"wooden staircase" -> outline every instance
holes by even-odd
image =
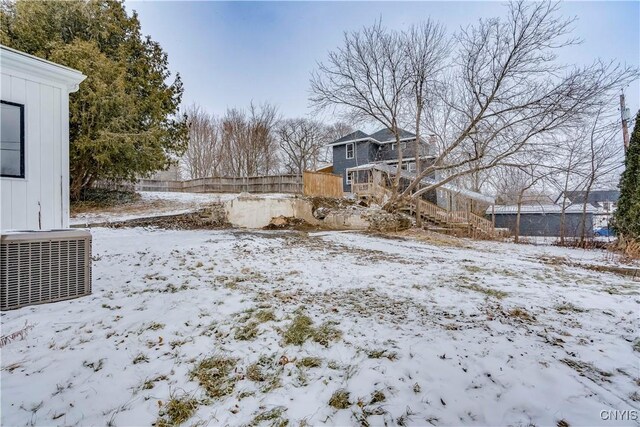
[[[490,239],[498,237],[492,222],[482,217],[471,212],[463,211],[450,211],[422,199],[411,199],[400,209],[414,216],[419,211],[422,218],[428,222],[431,226],[445,232],[450,232],[453,234],[464,234],[474,238],[486,238]],[[370,196],[381,199],[391,196],[391,190],[373,182],[352,184],[352,191],[357,194]],[[419,203],[419,209],[416,208]]]
[[[449,211],[429,202],[420,199],[416,200],[411,200],[408,206],[412,215],[415,216],[417,211],[417,204],[419,204],[419,210],[421,217],[437,227],[445,229],[462,231],[474,238],[494,238],[496,235],[492,222],[482,217],[471,212],[463,211]]]

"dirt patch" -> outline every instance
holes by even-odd
[[[391,236],[395,236],[401,238],[406,238],[423,242],[439,246],[449,246],[459,248],[472,248],[472,247],[459,238],[418,228],[412,228],[394,233],[390,233]]]
[[[216,229],[229,227],[230,225],[227,221],[224,207],[220,204],[214,204],[210,206],[191,213],[134,219],[103,224],[94,224],[94,226],[107,226],[112,228],[135,227],[154,227],[164,229],[186,230],[203,229]]]
[[[72,201],[70,206],[72,215],[80,213],[84,213],[101,211],[107,208],[118,206],[133,206],[140,202],[141,198],[139,194],[132,191],[125,191],[101,189],[87,189],[82,192],[79,200]]]
[[[281,215],[277,217],[272,218],[271,222],[266,226],[262,228],[265,230],[295,230],[302,231],[319,230],[323,228],[316,225],[313,225],[304,220],[304,219],[292,217],[286,217]]]

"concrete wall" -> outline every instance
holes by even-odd
[[[312,203],[308,200],[294,197],[286,198],[272,198],[265,196],[246,195],[223,203],[227,221],[235,227],[258,229],[268,226],[274,218],[281,216],[302,219],[311,225],[321,225],[330,229],[339,229],[364,230],[370,227],[370,222],[361,216],[361,212],[330,212],[323,220],[319,220],[314,217]]]
[[[306,200],[292,197],[290,198],[272,198],[247,195],[248,196],[242,196],[224,203],[224,208],[227,215],[227,219],[233,226],[247,228],[262,228],[270,224],[272,219],[279,216],[300,218],[311,224],[317,224],[320,222],[313,216],[311,203]]]
[[[561,216],[559,213],[547,214],[536,214],[522,213],[520,223],[520,236],[541,236],[560,237],[560,230]],[[565,215],[565,237],[580,237],[581,233],[581,225],[582,215],[578,213],[570,213]],[[496,214],[495,226],[498,228],[507,228],[515,234],[516,214]],[[586,229],[586,236],[589,237],[593,235],[593,214],[587,214]],[[490,214],[488,219],[491,219]]]

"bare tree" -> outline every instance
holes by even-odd
[[[591,126],[585,129],[583,142],[586,141],[587,151],[587,165],[585,180],[583,188],[584,194],[584,199],[580,229],[580,239],[579,243],[582,247],[586,244],[588,227],[587,226],[587,204],[590,195],[595,186],[610,176],[611,173],[619,169],[622,163],[623,146],[617,143],[616,139],[618,136],[618,124],[615,118],[610,114],[606,114],[607,109],[614,111],[611,106],[605,104],[595,115],[591,120]]]
[[[460,31],[455,38],[457,52],[440,80],[433,83],[434,90],[429,97],[429,107],[425,110],[424,129],[436,136],[437,152],[435,162],[419,171],[416,177],[398,197],[417,197],[460,177],[509,163],[510,158],[529,144],[537,144],[550,134],[566,127],[592,113],[612,91],[638,76],[638,69],[597,61],[584,67],[570,67],[559,62],[558,55],[561,49],[579,43],[571,35],[573,19],[564,19],[558,16],[559,4],[546,2],[534,3],[519,1],[509,3],[507,18],[483,20]],[[403,114],[411,110],[414,98],[407,95],[419,80],[409,63],[405,47],[407,35],[385,29],[379,22],[372,27],[346,34],[343,46],[331,53],[326,64],[321,63],[311,79],[312,103],[319,108],[339,107],[348,115],[382,124],[393,132],[399,141],[398,127]],[[422,179],[435,176],[435,182],[425,185]],[[396,197],[392,197],[386,208],[394,207]],[[398,186],[400,174],[396,173],[394,189]]]
[[[583,186],[586,175],[586,167],[588,163],[588,157],[583,137],[579,132],[581,131],[580,126],[564,132],[560,132],[550,136],[548,144],[554,148],[553,164],[551,166],[553,173],[548,176],[547,181],[560,192],[560,207],[561,211],[560,222],[560,244],[566,244],[566,210],[573,204],[569,198],[570,191],[579,189]]]
[[[283,165],[289,173],[301,175],[306,170],[310,168],[314,169],[317,167],[325,141],[326,129],[318,122],[309,119],[301,118],[296,119],[287,119],[280,122],[277,127],[276,132],[278,140],[284,159]]]
[[[278,168],[278,144],[275,137],[275,126],[278,120],[277,107],[267,103],[257,106],[252,103],[248,111],[236,109],[229,109],[221,119],[221,140],[220,155],[222,156],[220,172],[224,175],[243,177],[274,173]]]
[[[220,147],[220,139],[218,123],[214,117],[196,104],[192,104],[186,110],[189,133],[189,141],[187,150],[182,159],[182,163],[191,179],[206,177],[216,176],[218,172],[218,168],[221,158],[219,151]]]
[[[451,44],[445,38],[445,31],[443,26],[428,19],[423,24],[411,26],[403,35],[404,47],[407,63],[409,77],[408,94],[413,97],[413,106],[409,110],[414,117],[416,139],[414,149],[415,162],[417,171],[421,171],[421,156],[428,153],[422,153],[421,123],[423,118],[423,112],[434,92],[441,72],[445,66],[445,62]],[[416,204],[416,226],[421,227],[420,204]]]
[[[521,154],[519,159],[512,159],[515,161],[511,165],[496,167],[493,171],[493,177],[498,181],[496,186],[499,197],[503,203],[514,204],[516,207],[516,220],[514,228],[514,242],[518,243],[520,239],[521,220],[522,206],[526,203],[538,198],[538,192],[534,191],[536,186],[549,176],[554,171],[548,165],[542,162],[545,158],[544,153],[529,153],[526,156]]]
[[[327,61],[318,65],[318,70],[311,75],[311,102],[317,109],[338,108],[344,117],[351,121],[374,122],[387,128],[394,135],[398,148],[398,162],[402,164],[402,151],[400,147],[400,124],[402,109],[406,107],[404,100],[410,80],[407,64],[407,59],[402,39],[398,32],[389,31],[378,22],[357,32],[345,32],[343,46],[330,53]],[[399,173],[394,182],[394,192],[398,191]]]
[[[427,117],[427,128],[439,137],[439,152],[434,165],[423,170],[401,196],[407,196],[418,186],[421,179],[435,173],[439,181],[415,191],[413,195],[432,190],[460,176],[508,163],[511,157],[528,145],[538,143],[545,136],[591,113],[612,90],[636,77],[638,73],[637,69],[597,61],[588,66],[570,68],[557,62],[558,50],[578,42],[570,36],[573,19],[558,18],[558,3],[530,3],[521,1],[509,3],[509,13],[505,20],[496,19],[484,20],[461,31],[456,37],[459,52],[434,109]]]

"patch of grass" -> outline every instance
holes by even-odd
[[[498,299],[502,299],[509,295],[507,292],[486,288],[476,284],[472,284],[468,285],[461,285],[461,287],[485,294],[485,295],[497,298]]]
[[[586,311],[585,309],[576,306],[569,302],[557,305],[554,307],[557,312],[564,314],[569,312],[573,312],[580,313]]]
[[[168,380],[168,377],[165,375],[160,375],[154,378],[145,380],[142,385],[141,388],[143,390],[147,390],[152,389],[155,387],[155,383],[159,381]]]
[[[384,402],[386,400],[386,396],[382,390],[377,390],[372,393],[371,397],[370,404],[375,404],[380,402]]]
[[[285,407],[280,406],[260,413],[247,425],[253,427],[263,424],[263,423],[273,427],[286,427],[289,423],[288,419],[284,418],[283,415],[287,409]]]
[[[208,397],[216,399],[229,395],[233,390],[238,379],[233,375],[233,371],[236,365],[236,360],[230,358],[219,356],[213,356],[202,360],[193,369],[190,374],[190,379],[196,379],[201,387],[203,387]]]
[[[322,359],[317,357],[306,357],[302,358],[296,362],[296,366],[299,368],[316,368],[321,366],[322,364]]]
[[[313,341],[314,341],[326,347],[328,347],[331,341],[336,341],[341,338],[342,332],[338,329],[334,327],[335,322],[324,322],[321,326],[314,330],[313,335]]]
[[[349,401],[350,393],[344,389],[339,389],[333,393],[328,403],[332,407],[339,409],[346,409],[351,406],[351,402]]]
[[[260,323],[264,323],[270,321],[275,321],[276,317],[274,311],[271,309],[262,309],[257,311],[256,311],[254,315],[255,320]]]
[[[603,382],[610,382],[609,376],[610,377],[614,375],[610,372],[605,371],[596,367],[590,363],[572,359],[565,358],[560,360],[563,363],[577,371],[580,375],[585,377],[599,384]]]
[[[640,338],[638,338],[634,341],[633,346],[633,350],[637,352],[640,352]]]
[[[258,362],[257,362],[248,366],[246,372],[246,377],[250,380],[256,382],[262,382],[266,380],[267,379],[263,372],[262,373],[262,368]]]
[[[479,267],[474,265],[463,265],[463,268],[468,271],[472,273],[477,273],[482,271],[482,268]]]
[[[525,322],[533,322],[535,321],[535,317],[523,308],[519,307],[517,307],[508,311],[507,314],[510,317],[519,319]]]
[[[147,330],[152,330],[154,331],[162,329],[166,326],[165,325],[161,323],[156,322],[152,322],[144,329]]]
[[[328,368],[333,370],[337,370],[341,369],[341,368],[338,362],[331,360],[333,361],[329,361],[327,365]]]
[[[302,314],[297,314],[290,325],[286,329],[283,334],[285,344],[301,345],[309,339],[325,346],[329,346],[330,342],[339,339],[342,335],[341,331],[334,327],[335,322],[326,322],[317,328],[313,328],[313,322],[309,316]]]
[[[83,362],[83,366],[88,368],[93,369],[94,373],[99,371],[103,368],[105,359],[100,359],[96,362],[91,362],[85,361]]]
[[[160,417],[155,424],[156,427],[163,427],[176,426],[181,424],[188,420],[195,412],[198,406],[198,401],[188,396],[184,396],[179,398],[173,397],[165,404],[161,408],[159,415]]]
[[[370,350],[366,352],[368,357],[368,358],[375,359],[386,358],[391,361],[396,360],[397,358],[397,353],[395,352],[389,351],[385,349],[379,349],[375,350]]]
[[[132,363],[135,364],[143,363],[147,363],[149,360],[148,356],[142,353],[140,353],[133,359]]]
[[[297,314],[294,318],[291,324],[288,326],[283,335],[285,344],[302,345],[307,339],[311,338],[314,332],[313,323],[310,317],[302,314]]]
[[[246,323],[246,324],[237,329],[235,335],[235,339],[239,340],[246,341],[252,340],[256,338],[258,334],[258,322],[252,321]]]

